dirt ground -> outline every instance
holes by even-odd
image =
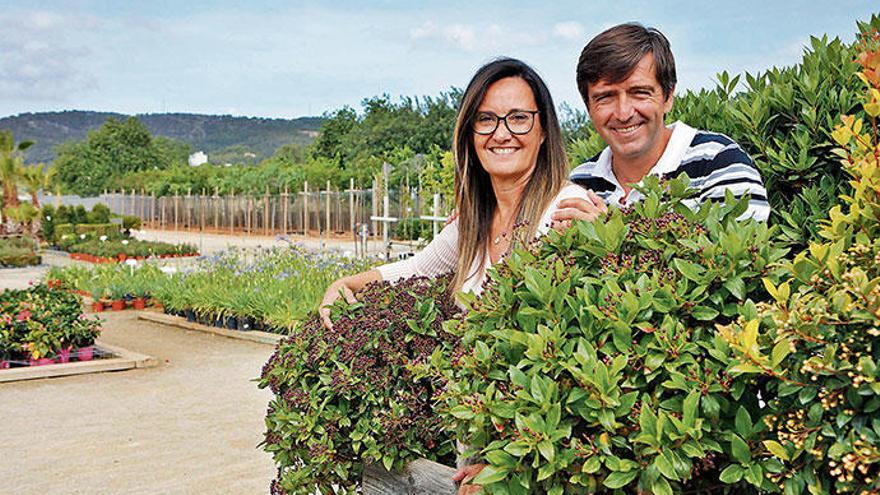
[[[272,347],[138,321],[133,311],[107,313],[102,338],[109,343],[159,358],[161,364],[155,368],[0,384],[0,492],[14,494],[223,494],[265,494],[275,471],[271,457],[257,448],[264,430],[263,419],[271,393],[258,389],[252,380],[258,377],[262,366],[272,352]]]

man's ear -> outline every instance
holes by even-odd
[[[664,115],[670,112],[673,105],[674,99],[675,86],[673,86],[670,91],[664,102]]]

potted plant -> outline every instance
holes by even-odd
[[[76,356],[79,361],[88,361],[94,358],[94,345],[95,339],[100,332],[99,325],[101,321],[79,318],[73,324],[74,330],[72,334],[73,341],[72,342],[73,346],[76,350]]]
[[[0,369],[6,369],[10,367],[10,359],[17,346],[16,346],[11,337],[11,331],[4,329],[0,329]]]
[[[57,352],[60,347],[60,340],[58,336],[44,325],[39,322],[31,320],[27,325],[28,331],[24,338],[24,342],[23,346],[28,356],[30,366],[40,366],[54,363],[53,357]]]

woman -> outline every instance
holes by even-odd
[[[504,58],[489,63],[478,70],[463,95],[454,132],[455,183],[457,219],[447,225],[425,249],[411,258],[337,280],[326,291],[320,310],[325,326],[331,327],[329,306],[342,295],[350,302],[355,302],[354,293],[373,281],[393,281],[415,275],[432,276],[452,271],[451,294],[461,291],[481,292],[488,266],[498,261],[511,248],[513,225],[523,224],[529,238],[546,233],[551,224],[551,215],[560,201],[567,198],[590,199],[584,189],[567,181],[568,167],[561,131],[549,91],[535,71],[520,60]]]

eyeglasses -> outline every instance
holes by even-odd
[[[540,111],[520,110],[514,109],[502,117],[490,112],[481,112],[477,113],[472,125],[474,132],[481,135],[492,135],[497,129],[500,121],[504,121],[506,127],[511,134],[518,135],[528,134],[533,129],[535,116]]]

